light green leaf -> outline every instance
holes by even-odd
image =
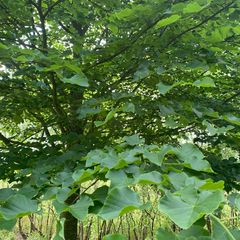
[[[74,72],[79,74],[81,77],[83,73],[82,72],[81,68],[76,65],[72,63],[65,62],[64,65],[66,67],[70,70],[74,71]],[[63,67],[62,65],[61,67]]]
[[[204,77],[204,78],[197,80],[193,83],[193,86],[202,87],[216,87],[216,86],[213,79],[210,77]]]
[[[81,73],[77,74],[70,78],[62,78],[61,80],[66,83],[74,84],[84,87],[88,87],[89,85],[87,77],[86,78],[85,74],[82,73],[80,74]]]
[[[112,33],[116,35],[118,33],[118,29],[117,25],[113,24],[109,24],[108,27],[111,31]]]
[[[235,116],[231,114],[227,114],[223,116],[223,119],[233,124],[240,126],[240,117]]]
[[[198,12],[202,10],[202,7],[196,2],[192,2],[188,4],[187,5],[183,10],[184,15],[186,13],[193,13]]]
[[[176,15],[173,15],[164,19],[160,20],[156,25],[157,28],[160,28],[171,24],[179,20],[180,19],[180,15],[174,14]]]
[[[112,119],[119,110],[120,109],[114,109],[110,111],[107,115],[104,121],[95,121],[94,123],[96,127],[100,127],[100,126],[104,125]]]
[[[3,205],[4,206],[0,208],[0,213],[2,213],[5,219],[11,219],[24,216],[33,213],[37,212],[38,208],[37,201],[35,200],[28,199],[27,197],[23,195],[18,194],[13,196],[7,201],[7,203]]]
[[[133,191],[126,187],[117,187],[110,190],[110,191],[102,209],[100,210],[99,215],[101,217],[106,220],[108,220],[113,219],[126,213],[134,210],[139,208],[141,205],[140,199],[137,193],[133,192]]]
[[[0,44],[0,49],[4,49],[5,50],[9,48],[5,45],[1,43]]]
[[[165,196],[160,200],[159,205],[159,210],[167,215],[174,222],[179,226],[184,229],[188,228],[195,222],[206,214],[210,214],[211,213],[218,208],[219,205],[224,199],[223,191],[218,190],[214,191],[204,191],[198,192],[189,186],[186,192],[182,191],[182,195],[178,194],[174,194],[167,192]]]
[[[86,195],[81,195],[79,200],[73,205],[72,204],[69,208],[69,212],[75,217],[82,221],[84,220],[88,213],[88,209],[89,207],[94,205],[92,199]]]
[[[25,55],[21,55],[19,56],[15,59],[16,61],[24,63],[30,61],[28,59]]]
[[[212,223],[212,235],[211,233],[212,240],[237,240],[227,228],[221,221],[221,220],[216,217],[215,216],[211,214],[210,216]]]
[[[205,190],[223,190],[224,188],[224,181],[213,182],[213,180],[212,179],[208,179],[205,184],[204,184],[198,189]]]
[[[64,240],[64,226],[65,218],[61,218],[61,219],[57,221],[57,226],[56,233],[53,240]]]

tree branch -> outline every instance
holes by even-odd
[[[45,19],[50,12],[51,12],[54,7],[63,2],[65,1],[63,0],[59,0],[57,1],[50,6],[49,6],[47,10],[43,15]]]
[[[167,44],[162,50],[166,49],[167,48],[171,45],[177,42],[181,37],[187,33],[192,31],[196,29],[206,23],[210,20],[212,19],[220,13],[227,9],[232,5],[234,4],[236,0],[233,0],[232,2],[226,5],[216,12],[210,16],[206,18],[202,21],[196,25],[189,28],[182,32],[176,36],[171,40],[167,43]]]

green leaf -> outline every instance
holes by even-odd
[[[240,194],[238,193],[233,193],[228,196],[230,204],[230,206],[233,208],[237,208],[240,212]]]
[[[198,189],[205,190],[216,190],[218,189],[223,190],[224,188],[224,181],[213,182],[213,181],[214,180],[211,179],[207,180],[205,184],[204,184]]]
[[[128,102],[124,104],[122,111],[125,112],[130,112],[135,113],[135,105],[133,103],[129,102]]]
[[[82,221],[86,218],[88,211],[88,209],[89,207],[94,205],[92,199],[86,195],[81,195],[79,200],[73,205],[72,204],[69,208],[69,212],[75,217]]]
[[[161,228],[157,230],[156,237],[157,240],[169,240],[167,239],[172,240],[178,240],[177,236],[173,233],[164,229]]]
[[[211,214],[210,216],[212,223],[212,235],[211,233],[212,240],[237,240],[227,228],[221,221],[221,220],[216,217],[215,216]]]
[[[187,5],[183,10],[183,12],[184,14],[189,13],[193,13],[198,12],[202,10],[202,7],[196,2],[192,2],[188,4]]]
[[[180,160],[184,162],[185,163],[189,164],[189,167],[195,170],[201,171],[212,172],[212,170],[208,161],[204,160],[203,161],[204,156],[200,150],[192,144],[185,143],[187,144],[183,144],[180,148],[176,150],[176,154]]]
[[[111,182],[111,187],[115,187],[120,185],[121,186],[126,186],[130,183],[126,173],[124,172],[126,171],[119,169],[121,170],[112,170],[108,171],[107,175],[106,173],[106,178],[110,180]]]
[[[147,65],[141,65],[138,69],[134,74],[134,81],[138,81],[145,78],[149,76],[150,73]]]
[[[204,78],[197,80],[193,83],[193,86],[202,87],[216,87],[216,86],[213,79],[210,77],[204,77]]]
[[[159,210],[164,213],[174,222],[179,226],[184,229],[188,228],[195,222],[206,214],[210,214],[211,213],[218,208],[219,204],[224,200],[224,196],[222,191],[218,190],[214,191],[202,191],[198,193],[191,185],[185,189],[179,194],[174,194],[167,192],[165,196],[160,200],[159,205]]]
[[[95,121],[94,123],[96,127],[100,127],[100,126],[104,125],[112,119],[119,110],[120,109],[114,109],[110,111],[107,115],[104,121]]]
[[[179,190],[185,188],[185,187],[190,185],[196,187],[198,190],[198,188],[206,183],[206,181],[198,179],[199,178],[194,177],[190,177],[184,172],[178,173],[180,172],[170,172],[168,175],[169,180],[176,190]]]
[[[164,19],[160,20],[156,25],[157,28],[160,28],[171,24],[177,21],[181,18],[180,15],[174,14],[176,15],[173,15]]]
[[[145,140],[144,138],[140,138],[139,134],[135,134],[131,136],[126,136],[125,135],[124,140],[128,145],[133,146],[137,145],[144,144]]]
[[[160,94],[164,95],[170,91],[174,86],[175,85],[166,85],[161,82],[156,85],[160,93]]]
[[[2,213],[4,217],[4,218],[9,219],[17,218],[37,212],[38,208],[37,201],[35,200],[28,199],[27,197],[23,195],[18,194],[13,196],[7,201],[7,203],[3,205],[4,206],[0,208],[0,213]]]
[[[12,196],[16,193],[15,192],[13,189],[9,188],[4,188],[0,189],[0,202],[2,202],[6,201]]]
[[[1,43],[0,44],[0,49],[4,49],[5,50],[9,48],[5,45]]]
[[[196,225],[192,225],[189,229],[186,230],[182,230],[178,235],[179,240],[183,240],[190,239],[192,237],[196,237],[197,240],[203,240],[207,239],[211,240],[210,236],[209,235],[208,231],[201,226]]]
[[[68,209],[68,205],[65,204],[65,203],[57,201],[58,200],[54,200],[53,203],[53,205],[55,209],[57,214],[60,216],[61,213],[67,211]]]
[[[240,118],[231,114],[227,114],[223,116],[223,119],[233,124],[240,126]]]
[[[0,230],[5,230],[12,231],[12,230],[15,225],[17,221],[18,220],[14,219],[8,220],[0,217]]]
[[[128,239],[124,236],[120,234],[113,234],[105,236],[104,235],[103,240],[126,240]]]
[[[108,27],[111,31],[112,33],[116,35],[118,33],[118,29],[117,25],[113,24],[109,24]]]
[[[171,146],[167,145],[163,145],[159,151],[159,149],[154,151],[150,151],[150,149],[148,149],[143,152],[143,156],[149,160],[151,162],[159,166],[161,166],[165,156],[168,154],[173,154],[174,152],[174,148]]]
[[[104,202],[106,199],[108,193],[109,187],[105,185],[103,186],[98,188],[90,195],[89,195],[93,201],[98,201],[102,203],[104,203]]]
[[[156,171],[151,171],[153,172],[144,173],[139,175],[135,177],[135,183],[142,184],[160,184],[160,183],[162,180],[161,174],[160,173]]]
[[[25,55],[21,55],[19,56],[15,59],[16,61],[24,63],[30,61],[28,59]]]
[[[139,208],[141,205],[140,199],[137,193],[133,192],[133,191],[126,187],[116,187],[111,190],[110,191],[107,197],[103,207],[99,212],[99,216],[106,220],[108,220],[116,218],[126,213],[134,210]]]
[[[70,188],[60,188],[57,193],[56,196],[57,201],[62,202],[64,202],[68,197],[71,190]]]
[[[97,171],[97,168],[93,169],[79,169],[75,170],[72,176],[72,178],[73,178],[75,182],[80,183],[82,183],[92,179],[93,173],[94,175]]]
[[[53,239],[54,240],[64,240],[64,226],[65,218],[61,218],[61,219],[57,221],[56,233]]]
[[[85,87],[89,87],[88,79],[83,73],[79,74],[81,73],[77,74],[70,78],[62,78],[61,80],[66,83],[75,84],[79,86]]]
[[[86,167],[88,167],[100,164],[100,165],[102,168],[107,167],[108,169],[112,169],[113,168],[118,164],[119,160],[117,153],[113,150],[113,149],[109,148],[108,149],[104,151],[99,149],[93,150],[87,154],[86,159]],[[82,169],[79,171],[83,171]],[[91,171],[89,170],[88,170],[89,172]]]

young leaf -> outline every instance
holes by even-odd
[[[180,19],[180,15],[174,14],[176,15],[173,15],[164,19],[160,20],[157,24],[156,27],[159,28],[169,25],[179,20]]]

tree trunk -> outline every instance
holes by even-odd
[[[61,215],[62,218],[65,218],[64,227],[64,236],[65,240],[77,240],[78,234],[78,219],[73,216],[70,212],[63,212]],[[70,205],[75,203],[79,196],[79,191],[75,192],[77,193],[74,193],[70,196],[68,198],[65,202],[66,204]]]
[[[64,225],[64,236],[65,240],[77,240],[78,230],[78,221],[71,213],[67,212],[65,212],[64,215],[65,220]]]

